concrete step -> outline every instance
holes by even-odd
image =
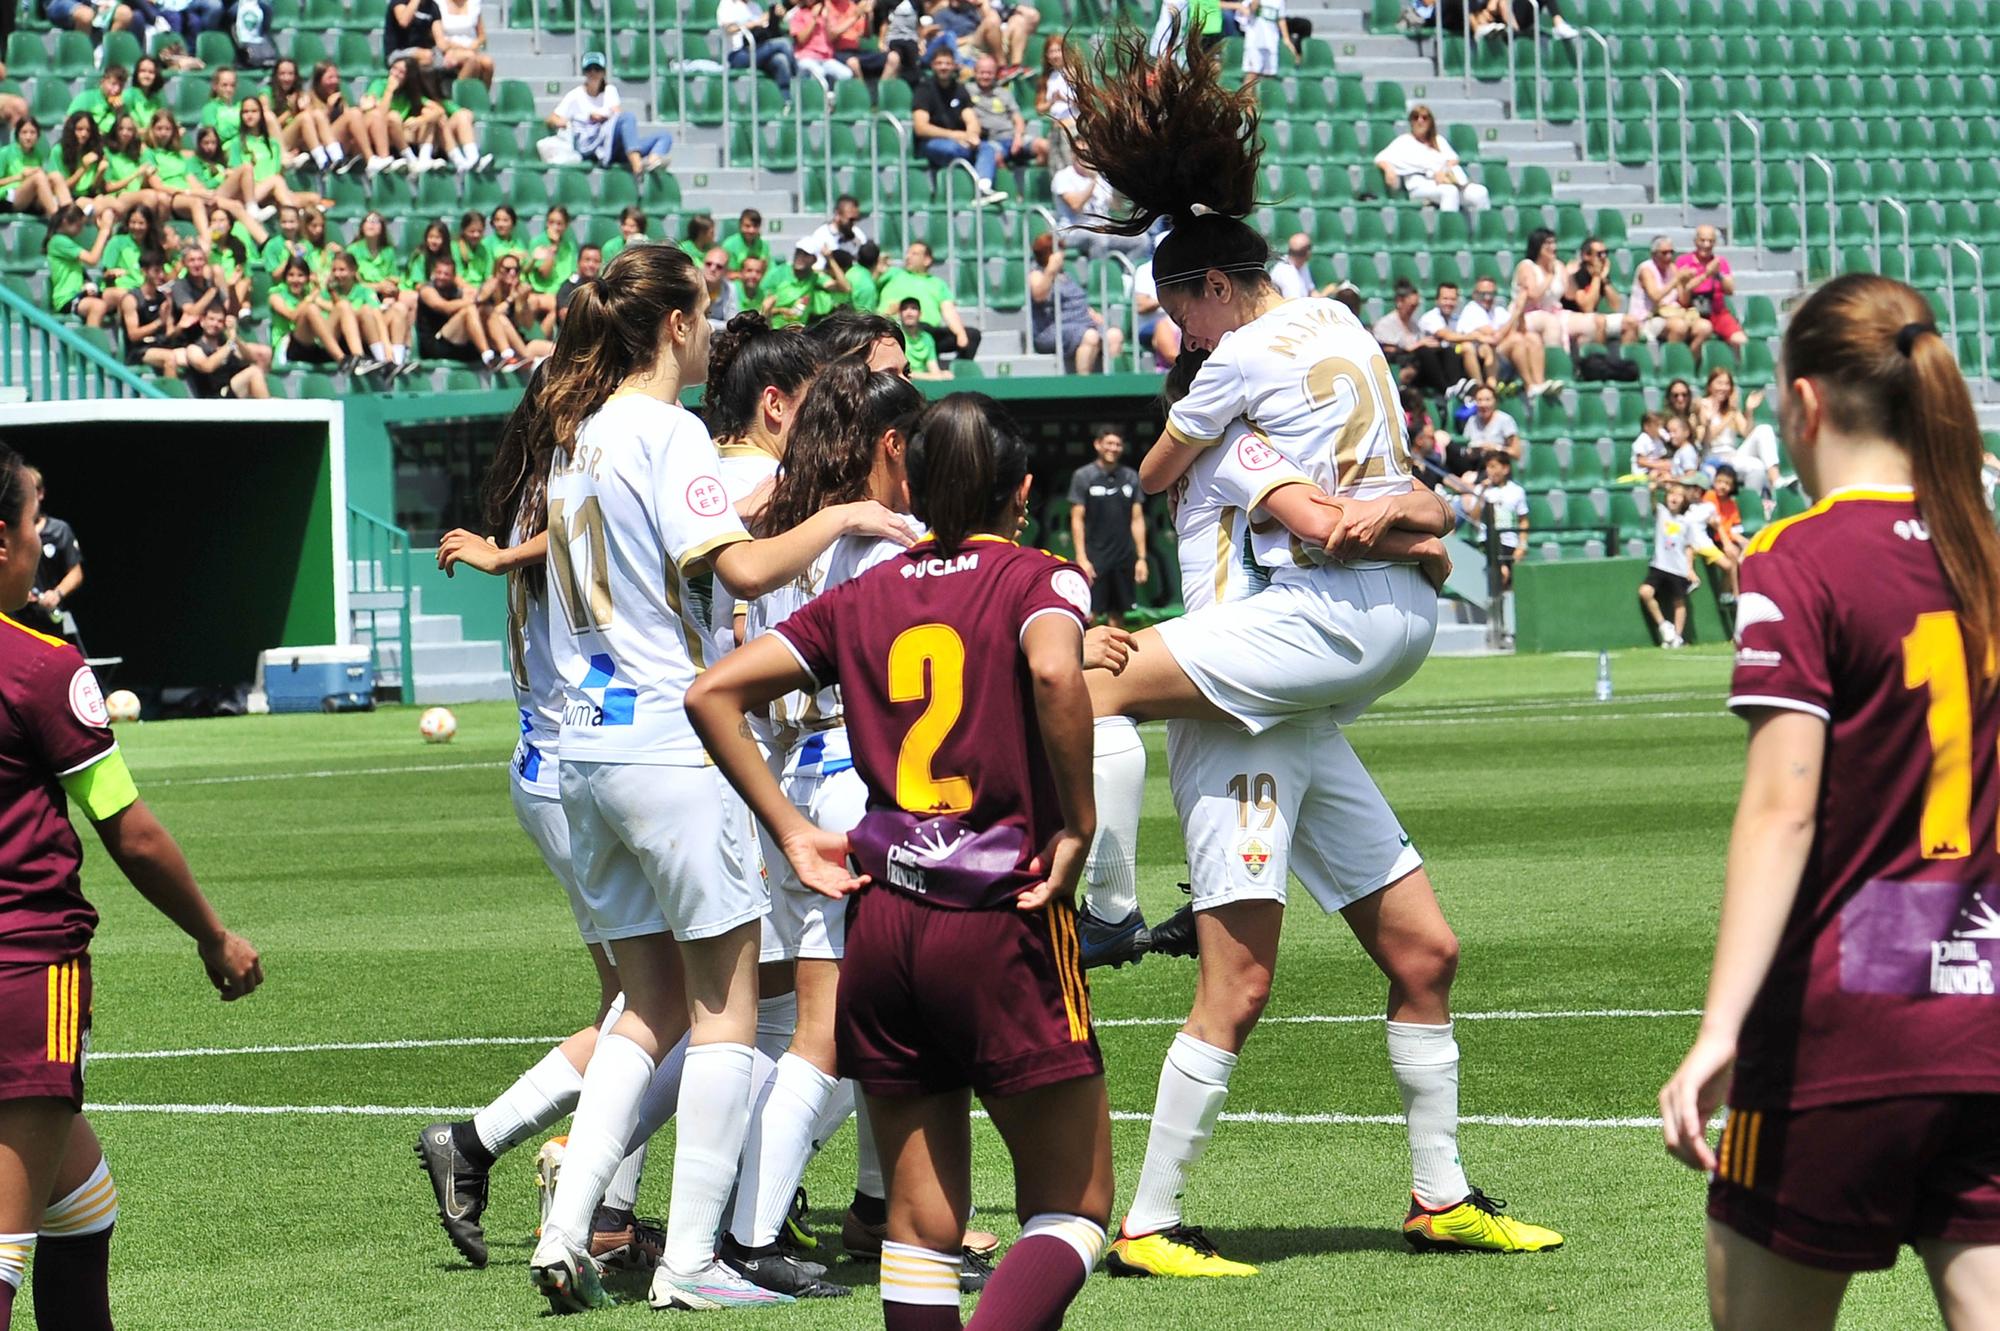
[[[448,676],[491,672],[505,676],[506,665],[503,645],[497,641],[458,641],[454,642],[412,642],[414,672],[419,684],[432,675]],[[378,658],[385,670],[399,673],[401,662],[401,645],[392,638],[386,638],[377,645]]]
[[[429,615],[418,613],[411,618],[411,634],[413,647],[446,644],[459,644],[465,642],[461,617],[457,615]]]
[[[488,701],[512,701],[513,693],[510,678],[503,672],[470,672],[457,674],[417,675],[416,700],[421,705],[451,704]]]
[[[1432,656],[1468,656],[1500,654],[1491,645],[1488,625],[1479,624],[1440,623],[1431,651]]]

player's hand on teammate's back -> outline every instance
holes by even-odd
[[[1047,874],[1016,899],[1017,908],[1023,911],[1039,910],[1053,900],[1072,901],[1088,854],[1091,839],[1065,827],[1057,833],[1039,855],[1029,865],[1029,872]]]
[[[843,516],[846,533],[895,541],[905,547],[912,545],[916,539],[906,521],[891,509],[870,498],[837,506]]]
[[[1342,500],[1343,512],[1327,544],[1328,553],[1339,559],[1364,558],[1391,527],[1392,507],[1387,499],[1359,500]]]
[[[1122,673],[1132,652],[1136,649],[1133,644],[1134,635],[1123,628],[1108,625],[1095,627],[1086,631],[1083,640],[1083,669],[1107,669],[1113,676]]]
[[[199,955],[211,982],[226,1002],[247,996],[264,982],[260,956],[255,947],[242,937],[224,929],[218,936],[199,945]]]
[[[847,868],[848,842],[847,835],[812,826],[805,830],[786,835],[781,841],[783,851],[802,885],[819,894],[838,900],[860,889],[870,881],[867,875],[857,876]]]
[[[453,577],[457,563],[464,563],[482,572],[491,573],[497,568],[500,555],[500,548],[488,538],[463,529],[454,529],[441,538],[437,556],[437,567]]]
[[[1716,1157],[1707,1139],[1707,1125],[1721,1103],[1733,1068],[1735,1052],[1734,1042],[1704,1033],[1699,1036],[1680,1066],[1659,1094],[1665,1149],[1691,1168],[1711,1172],[1716,1166]]]

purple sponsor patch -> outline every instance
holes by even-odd
[[[1029,884],[1030,878],[1020,870],[1024,836],[1019,828],[1003,825],[976,832],[970,825],[950,817],[921,817],[897,809],[872,809],[848,835],[851,858],[875,882],[904,891],[939,906],[960,909],[989,909],[1005,904]]]
[[[1843,907],[1840,919],[1840,988],[1846,993],[1906,996],[1993,996],[1995,967],[2000,964],[2000,914],[1985,900],[1983,887],[1941,882],[1903,882],[1872,880]]]

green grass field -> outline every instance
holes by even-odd
[[[1667,1159],[1649,1122],[1655,1093],[1692,1035],[1713,934],[1726,832],[1739,778],[1743,728],[1720,710],[1727,657],[1693,652],[1620,655],[1613,704],[1591,702],[1594,657],[1440,660],[1354,730],[1355,743],[1425,854],[1464,951],[1458,986],[1465,1155],[1472,1178],[1523,1216],[1565,1231],[1564,1250],[1510,1258],[1414,1257],[1399,1238],[1409,1166],[1379,1023],[1384,984],[1343,927],[1297,894],[1270,1016],[1241,1059],[1224,1123],[1187,1196],[1188,1216],[1263,1274],[1223,1285],[1093,1279],[1069,1319],[1076,1328],[1660,1328],[1705,1325],[1700,1269],[1702,1180]],[[508,707],[459,708],[460,735],[448,748],[421,745],[413,712],[151,724],[120,732],[142,791],[176,831],[225,917],[263,949],[268,985],[246,1003],[218,1004],[183,939],[124,886],[94,845],[85,881],[102,911],[89,1097],[122,1191],[113,1305],[126,1330],[528,1327],[544,1313],[524,1274],[535,1215],[529,1149],[495,1168],[489,1269],[470,1270],[445,1242],[409,1146],[422,1121],[483,1103],[589,1013],[595,987],[562,898],[511,818],[502,765],[515,736]],[[1121,1205],[1136,1181],[1161,1056],[1191,998],[1193,964],[1162,958],[1097,978],[1092,995],[1109,1067]],[[1149,917],[1173,910],[1183,864],[1156,731],[1141,880]],[[1844,1326],[1902,1328],[1932,1321],[1920,1271],[1909,1263],[1857,1285]],[[877,1328],[873,1269],[836,1264],[833,1274],[863,1286],[853,1299],[737,1318],[743,1327]],[[835,1229],[852,1181],[852,1130],[844,1130],[807,1174],[820,1231]],[[1013,1232],[1010,1173],[996,1136],[982,1123],[975,1195],[984,1225]],[[672,1127],[657,1142],[640,1210],[665,1213]],[[605,1327],[652,1324],[643,1304],[598,1316]]]

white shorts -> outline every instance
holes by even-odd
[[[1263,76],[1276,76],[1279,71],[1280,40],[1274,28],[1260,24],[1245,37],[1243,55],[1242,72],[1246,74],[1254,73]]]
[[[801,886],[783,854],[759,826],[771,889],[771,911],[765,921],[760,959],[761,963],[795,959],[840,960],[844,955],[846,904]],[[823,776],[815,769],[790,775],[782,781],[786,795],[811,822],[827,830],[845,832],[857,825],[866,811],[867,788],[858,771],[851,767]]]
[[[1168,650],[1201,692],[1255,735],[1300,714],[1325,713],[1341,725],[1359,718],[1374,701],[1407,681],[1426,659],[1437,629],[1437,593],[1413,564],[1376,567],[1329,566],[1309,580],[1279,581],[1245,598],[1208,607],[1157,626]]]
[[[509,780],[510,798],[518,822],[538,851],[547,867],[564,889],[583,941],[588,945],[602,942],[578,889],[572,865],[568,822],[560,799],[534,793],[515,780]]]
[[[1243,900],[1287,900],[1288,874],[1296,874],[1325,912],[1332,913],[1401,879],[1421,866],[1421,857],[1339,727],[1328,718],[1302,719],[1256,736],[1221,722],[1178,720],[1168,722],[1170,785],[1185,835],[1194,908],[1199,911]]]
[[[602,942],[667,932],[684,941],[714,937],[763,916],[770,907],[758,873],[741,867],[742,837],[730,837],[724,829],[734,793],[716,768],[564,761],[561,777],[562,801],[569,825],[572,860],[580,894]]]

